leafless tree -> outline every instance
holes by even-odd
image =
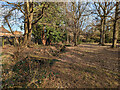
[[[85,16],[87,16],[85,12],[85,10],[87,6],[88,3],[78,2],[69,2],[71,3],[67,3],[66,8],[66,15],[68,19],[69,17],[68,24],[67,22],[68,26],[70,26],[72,30],[71,30],[73,34],[73,35],[74,39],[73,37],[74,41],[74,46],[78,45],[77,44],[77,38],[81,30],[82,25],[84,24]]]
[[[94,6],[95,6],[97,12],[94,12],[95,15],[96,13],[99,18],[100,16],[101,24],[100,37],[100,43],[98,44],[104,45],[105,41],[105,33],[106,25],[106,21],[108,17],[112,17],[110,16],[111,14],[112,9],[113,10],[115,6],[114,2],[94,2]]]

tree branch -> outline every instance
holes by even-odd
[[[37,23],[43,16],[45,7],[45,3],[42,8],[41,16],[37,17],[39,18],[35,20],[32,24],[33,25]]]
[[[21,5],[13,3],[12,3],[5,1],[6,3],[11,4],[17,7],[15,8],[19,10],[24,14],[25,14],[21,8]],[[18,9],[18,7],[19,7],[19,8]]]

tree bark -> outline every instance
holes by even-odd
[[[28,2],[25,2],[25,22],[24,27],[25,31],[24,38],[24,44],[26,45],[30,42],[31,42],[32,26],[33,16],[33,4],[32,0],[30,0],[30,3],[29,0],[26,1]]]
[[[46,41],[44,29],[45,29],[43,26],[43,30],[41,36],[42,41],[43,45],[46,45]]]
[[[69,44],[69,38],[68,29],[67,32],[67,44]]]
[[[118,34],[117,23],[115,20],[114,24],[113,37],[112,47],[115,48],[117,45]]]
[[[26,1],[24,7],[25,15],[24,23],[25,21],[24,26],[25,33],[24,36],[24,40],[23,44],[26,45],[27,44],[27,40],[28,28],[28,23],[27,12],[26,7],[27,9],[26,5]]]
[[[100,29],[100,40],[99,45],[103,44],[102,43],[102,29]]]
[[[29,6],[29,15],[28,13],[29,17],[28,16],[29,20],[29,24],[28,35],[28,42],[31,42],[32,29],[32,25],[33,17],[33,4],[32,0],[30,0],[29,4],[28,8]]]
[[[119,7],[119,2],[116,2],[115,17],[113,28],[113,37],[112,48],[115,48],[117,45],[118,33],[118,25],[117,20]]]
[[[105,30],[104,32],[105,24],[105,20],[103,19],[101,20],[101,24],[100,37],[100,43],[98,44],[103,45],[104,45],[105,41]]]
[[[105,29],[106,25],[106,19],[107,13],[106,15],[107,6],[107,2],[105,2],[105,6],[103,10],[104,11],[103,22],[103,39],[102,46],[106,45],[104,44],[105,42],[105,35],[106,27]]]
[[[4,35],[2,38],[2,48],[4,48]]]
[[[103,24],[103,28],[102,41],[102,46],[106,45],[105,44],[105,19],[104,17]]]
[[[77,46],[77,35],[78,34],[74,33],[74,46]]]

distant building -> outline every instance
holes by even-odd
[[[14,35],[11,32],[5,29],[3,26],[3,25],[0,27],[0,37],[2,37],[2,47],[4,47],[4,44],[6,44],[6,43],[8,44],[9,43],[12,45],[14,44],[14,38],[15,38],[15,35],[19,40],[21,36],[23,36],[22,32],[19,31],[14,31],[13,33],[14,33]],[[1,38],[0,38],[1,39]],[[1,43],[0,44],[1,44]]]
[[[7,37],[12,36],[12,32],[11,34],[10,31],[6,30],[3,26],[3,24],[0,28],[0,37],[3,36],[9,36]]]
[[[4,28],[3,25],[0,27],[0,37],[3,36],[10,37],[14,37],[14,35],[9,31]],[[18,31],[14,31],[14,34],[19,37],[20,36],[22,36],[22,32]]]
[[[17,36],[22,36],[23,35],[21,31],[14,31],[14,34]]]

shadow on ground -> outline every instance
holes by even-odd
[[[28,88],[33,87],[31,88],[36,88],[43,87],[41,86],[44,78],[49,77],[50,79],[51,73],[51,67],[57,62],[58,62],[60,61],[56,59],[52,59],[48,60],[49,59],[43,60],[31,59],[27,57],[27,58],[24,59],[16,62],[14,65],[10,66],[7,66],[6,68],[7,63],[6,65],[3,65],[3,74],[2,79],[3,77],[2,83],[2,87],[5,88]],[[55,72],[54,74],[56,74]]]

